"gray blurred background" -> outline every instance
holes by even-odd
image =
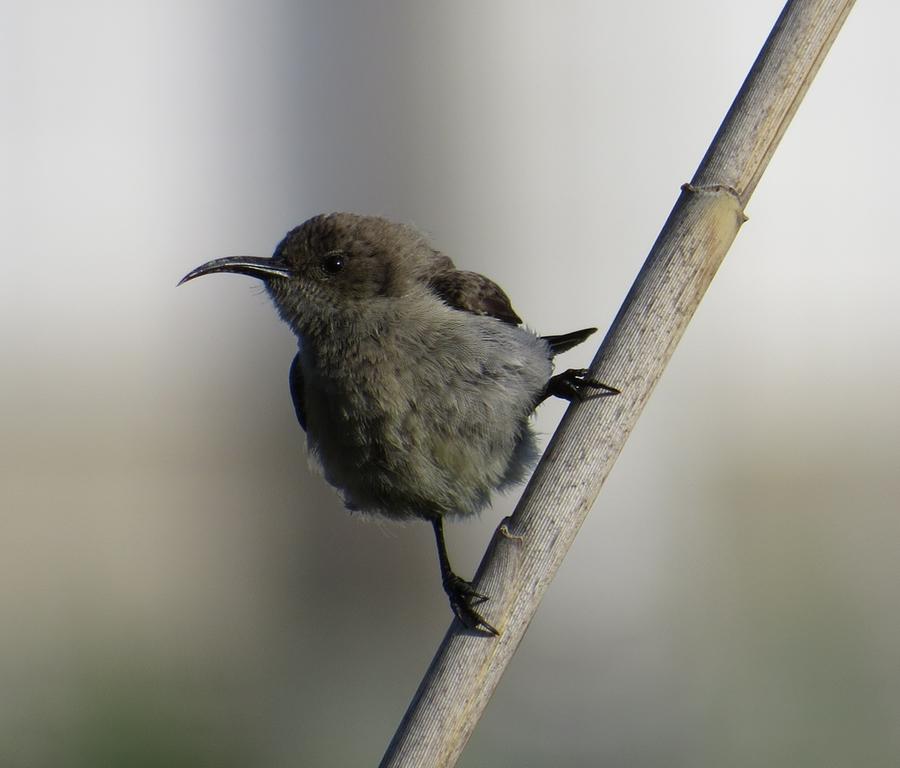
[[[345,210],[380,214],[418,225],[460,265],[497,278],[531,326],[547,333],[609,324],[679,191],[692,174],[780,10],[782,0],[662,2],[155,2],[4,2],[0,27],[0,350],[0,766],[341,766],[376,765],[449,622],[428,527],[354,520],[308,466],[286,387],[294,340],[252,280],[216,276],[175,290],[176,280],[203,260],[239,253],[268,255],[286,230],[318,211]],[[460,762],[460,766],[896,766],[900,761],[900,443],[896,215],[900,5],[870,0],[853,11],[748,208],[749,219],[729,254]],[[475,523],[450,526],[449,544],[460,573],[472,573],[497,521],[515,505],[512,493]],[[563,411],[557,403],[542,407],[537,427],[548,436]],[[593,350],[570,352],[563,364],[585,364]]]

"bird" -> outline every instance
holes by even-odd
[[[289,370],[289,388],[297,420],[306,434],[308,452],[323,470],[325,480],[340,493],[347,509],[399,520],[421,519],[431,523],[436,541],[442,584],[453,612],[465,628],[491,636],[499,633],[476,608],[489,598],[452,570],[444,537],[443,518],[473,516],[487,506],[493,492],[521,482],[539,455],[530,419],[538,405],[551,396],[577,402],[593,395],[618,395],[618,389],[593,379],[585,368],[553,373],[553,357],[585,341],[597,328],[543,337],[524,326],[505,292],[495,282],[479,273],[458,269],[449,257],[433,248],[418,229],[380,217],[338,212],[314,216],[285,234],[270,258],[241,256],[213,259],[190,271],[177,285],[214,273],[236,273],[261,280],[281,318],[297,337],[298,347]]]

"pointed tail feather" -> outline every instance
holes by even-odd
[[[543,336],[542,338],[547,342],[550,347],[552,356],[565,352],[583,342],[598,329],[594,328],[587,328],[578,331],[557,335]]]

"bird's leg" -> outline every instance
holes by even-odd
[[[605,396],[621,394],[619,390],[604,383],[587,378],[589,374],[588,369],[570,369],[562,373],[552,376],[548,382],[537,404],[539,404],[551,396],[555,396],[570,401],[576,401],[580,402],[592,395]],[[591,389],[602,391],[590,394]]]
[[[487,633],[495,636],[499,634],[497,630],[484,619],[473,607],[486,601],[488,597],[476,591],[471,583],[456,575],[450,565],[443,533],[442,516],[436,516],[431,520],[435,534],[443,587],[448,596],[451,608],[456,617],[469,629],[482,630]]]

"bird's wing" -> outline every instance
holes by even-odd
[[[306,431],[306,416],[304,400],[304,388],[303,375],[300,363],[300,355],[299,351],[295,356],[291,365],[289,376],[290,391],[296,415],[299,423],[302,428]]]
[[[429,286],[436,295],[451,307],[474,314],[491,316],[509,324],[518,325],[523,322],[512,308],[509,298],[497,284],[480,274],[474,272],[459,270],[451,270],[440,273],[429,280]]]

